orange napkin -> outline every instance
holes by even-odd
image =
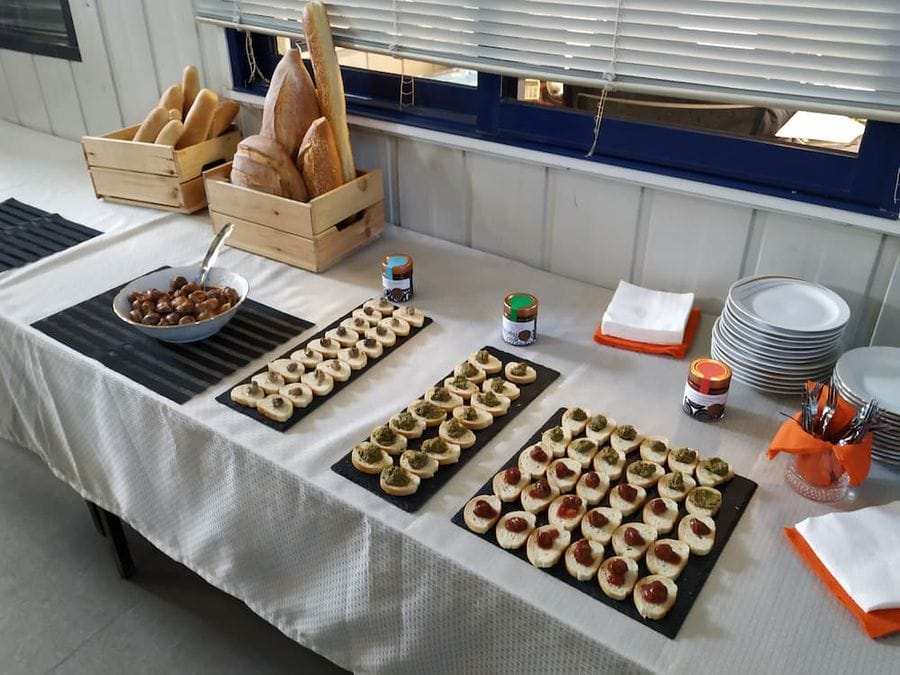
[[[844,590],[820,561],[806,541],[793,527],[784,529],[784,533],[800,557],[823,582],[842,604],[853,613],[869,637],[876,638],[900,631],[900,609],[892,609],[876,610],[868,613],[863,611]]]
[[[601,326],[598,326],[594,335],[594,340],[599,343],[627,350],[650,354],[667,355],[680,359],[686,355],[691,345],[701,318],[701,311],[697,308],[693,308],[689,315],[685,330],[683,342],[676,345],[660,345],[633,341],[603,334]]]
[[[833,482],[832,475],[847,472],[852,486],[859,485],[868,475],[871,463],[872,433],[867,434],[861,443],[850,445],[835,445],[828,441],[807,434],[800,425],[799,412],[792,420],[784,422],[775,435],[766,454],[771,461],[780,451],[804,456],[797,459],[797,468],[801,475],[815,485],[827,486]],[[849,424],[856,412],[852,405],[838,397],[836,411],[828,428],[834,431],[830,436],[834,439],[839,437],[841,431]],[[820,404],[827,395],[827,387],[823,387]]]

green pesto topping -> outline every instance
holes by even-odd
[[[491,407],[499,405],[501,402],[493,392],[489,391],[480,395],[479,399],[485,406]]]
[[[666,452],[667,448],[665,442],[658,440],[654,440],[648,445],[651,451],[658,454]]]
[[[482,349],[476,353],[475,360],[481,363],[485,364],[489,362],[491,354],[486,350]]]
[[[674,472],[669,480],[668,485],[671,490],[681,493],[685,491],[685,474],[681,472]]]
[[[410,482],[410,478],[407,472],[402,467],[392,466],[385,469],[382,473],[382,478],[386,484],[395,487],[406,487]]]
[[[706,465],[708,470],[712,473],[720,477],[726,476],[730,470],[729,464],[725,461],[717,457],[708,459]]]
[[[583,421],[587,419],[587,414],[582,408],[578,407],[572,410],[570,415],[572,419],[579,422]]]
[[[468,389],[471,383],[464,375],[458,375],[453,378],[450,383],[454,387],[459,389],[464,390]]]
[[[363,443],[357,446],[357,454],[361,461],[366,464],[373,465],[380,463],[383,458],[383,451],[376,446],[369,443]]]
[[[442,455],[449,453],[450,449],[448,445],[440,437],[436,437],[427,440],[422,443],[422,449],[429,454]]]
[[[444,414],[442,409],[427,401],[424,401],[414,406],[414,412],[421,417],[428,419],[435,419],[443,417]]]
[[[697,452],[690,448],[684,447],[673,451],[673,457],[677,462],[685,464],[691,464],[697,460]]]
[[[432,392],[431,399],[437,401],[446,402],[451,399],[451,394],[446,388],[442,387],[436,387]]]
[[[586,454],[590,452],[594,449],[595,445],[591,440],[581,438],[574,441],[570,446],[574,452],[581,454]]]
[[[635,428],[631,425],[624,425],[619,427],[616,432],[618,436],[624,440],[633,440],[637,437],[637,432]]]
[[[599,455],[604,462],[611,465],[616,465],[620,460],[620,456],[618,452],[610,446],[607,446],[599,451]]]
[[[414,415],[406,411],[397,415],[394,419],[394,426],[405,431],[411,431],[418,426],[418,421]]]
[[[397,435],[389,426],[380,426],[373,432],[373,439],[378,443],[385,446],[393,445],[397,439]]]
[[[712,510],[718,507],[721,502],[721,494],[716,490],[709,488],[702,487],[694,489],[687,497],[697,506],[703,509],[707,509]]]
[[[598,414],[592,417],[589,423],[589,427],[592,431],[599,432],[606,428],[608,424],[607,418],[603,415]]]
[[[651,462],[639,461],[635,461],[630,467],[631,472],[642,478],[650,478],[655,474],[657,465]]]
[[[518,377],[522,377],[526,376],[527,372],[527,364],[520,362],[514,365],[509,372],[514,375]]]
[[[480,418],[479,413],[477,409],[471,406],[464,406],[463,411],[462,418],[468,421],[474,421]]]
[[[462,365],[460,373],[461,375],[467,377],[465,378],[476,377],[481,372],[479,368],[468,362],[467,362]]]
[[[429,464],[430,458],[424,452],[414,451],[408,451],[406,454],[408,464],[414,469],[421,470]]]
[[[562,427],[556,426],[549,431],[549,436],[550,440],[556,443],[564,442],[565,438],[565,435]]]
[[[453,438],[458,438],[464,436],[468,430],[468,429],[454,418],[449,420],[445,428],[447,434]]]
[[[506,386],[506,381],[501,378],[492,378],[490,385],[491,390],[496,393],[500,393],[504,391]]]

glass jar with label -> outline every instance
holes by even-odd
[[[384,257],[382,261],[383,296],[390,302],[399,303],[410,301],[413,296],[413,258],[406,254],[391,254]]]
[[[691,363],[685,388],[682,405],[684,412],[696,419],[706,422],[720,420],[724,415],[726,401],[732,375],[731,368],[723,362],[709,358],[698,358]]]
[[[520,346],[529,345],[535,342],[538,307],[538,299],[533,295],[526,293],[511,293],[504,299],[504,311],[502,325],[502,338],[507,343]]]

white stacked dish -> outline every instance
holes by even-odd
[[[761,390],[781,394],[793,394],[801,391],[807,380],[827,380],[841,351],[841,340],[844,328],[850,316],[850,309],[842,298],[824,286],[792,277],[770,275],[745,278],[732,285],[722,313],[713,326],[711,351],[713,357],[726,363],[732,368],[735,379]]]
[[[900,348],[890,347],[864,347],[848,351],[837,362],[834,373],[834,382],[840,395],[855,406],[859,407],[874,397],[882,411],[881,423],[885,426],[873,432],[872,459],[887,463],[900,465]]]

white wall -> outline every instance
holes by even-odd
[[[847,335],[847,345],[873,343],[900,345],[900,238],[853,225],[853,215],[814,218],[786,210],[751,206],[752,200],[724,199],[700,183],[694,191],[664,189],[639,179],[617,180],[549,162],[513,160],[495,146],[466,147],[358,127],[353,129],[353,140],[359,166],[384,168],[387,219],[400,226],[514,258],[557,273],[611,288],[621,279],[662,289],[694,291],[702,308],[717,313],[732,281],[750,274],[786,273],[821,282],[838,291],[849,303],[855,319]],[[223,94],[231,89],[227,53],[220,29],[193,23],[191,0],[70,0],[83,61],[78,63],[0,50],[0,117],[74,140],[140,122],[168,85],[179,80],[184,66],[190,62],[200,67],[204,84]],[[253,133],[259,125],[258,111],[249,105],[240,116],[245,133]]]

